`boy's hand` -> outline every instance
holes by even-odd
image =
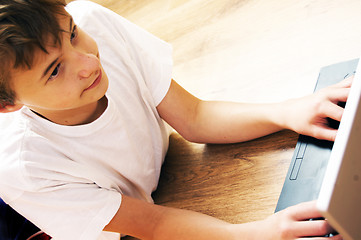
[[[340,102],[346,102],[352,82],[354,76],[352,76],[336,84],[321,90],[311,95],[302,98],[290,100],[285,102],[285,127],[302,134],[311,136],[317,138],[327,140],[334,141],[336,136],[337,130],[328,126],[327,118],[330,118],[340,122],[344,109],[336,104]]]
[[[324,237],[324,236],[335,232],[333,228],[328,224],[327,220],[315,220],[311,221],[308,219],[320,219],[322,216],[318,211],[316,207],[316,201],[309,202],[303,203],[298,205],[290,207],[273,215],[269,217],[265,220],[260,222],[264,224],[265,231],[261,233],[260,239],[280,240],[303,239],[309,238],[317,240],[325,239],[334,240],[341,240],[342,238],[339,234],[332,237]]]

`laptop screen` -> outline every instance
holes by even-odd
[[[318,199],[317,204],[318,208],[334,228],[346,239],[361,239],[361,209],[360,205],[361,201],[361,107],[360,103],[361,97],[361,65],[359,62],[356,72],[339,128],[333,147]]]

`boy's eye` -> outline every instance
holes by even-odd
[[[54,79],[59,73],[60,64],[58,64],[53,71],[50,76],[49,79],[50,80]]]
[[[70,41],[73,41],[77,36],[77,28],[75,24],[74,26],[70,36]]]

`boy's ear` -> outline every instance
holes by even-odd
[[[23,106],[23,104],[12,104],[14,105],[10,104],[4,103],[2,104],[0,104],[0,113],[5,113],[14,112],[20,110]]]

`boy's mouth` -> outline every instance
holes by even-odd
[[[97,86],[100,82],[102,78],[102,72],[100,69],[99,74],[98,76],[91,85],[84,90],[85,91],[89,90]]]

